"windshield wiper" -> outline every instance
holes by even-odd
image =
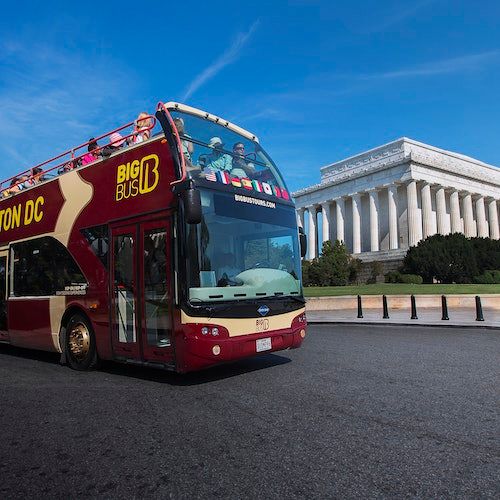
[[[241,302],[239,301],[233,301],[232,303],[220,305],[211,303],[204,303],[204,305],[194,305],[191,301],[191,307],[198,310],[206,310],[208,318],[211,318],[215,313],[219,313],[225,311]]]

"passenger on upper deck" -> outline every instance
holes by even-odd
[[[43,171],[41,167],[33,167],[31,170],[29,175],[23,175],[20,177],[16,177],[17,181],[17,185],[13,185],[11,180],[11,186],[13,186],[9,188],[9,195],[20,190],[26,189],[40,182],[45,180],[44,176],[42,175]]]
[[[207,145],[211,148],[213,148],[213,152],[207,155],[205,159],[205,163],[204,168],[209,168],[218,171],[226,171],[230,172],[232,169],[232,157],[222,151],[224,145],[219,137],[212,137]]]
[[[30,177],[26,174],[22,174],[21,176],[16,179],[18,179],[18,183],[17,185],[20,191],[21,190],[25,189],[31,186]]]
[[[130,141],[135,144],[143,142],[151,137],[151,132],[152,120],[147,113],[141,112],[135,122],[134,131],[134,135]]]
[[[117,151],[125,145],[126,145],[126,139],[122,137],[119,132],[115,132],[110,135],[110,143],[102,148],[102,153],[103,157],[107,157]]]
[[[11,181],[9,187],[2,192],[2,196],[5,197],[18,192],[22,189],[18,186],[22,181],[23,180],[17,177],[15,177],[11,179]]]
[[[97,141],[93,137],[89,139],[88,149],[88,153],[87,153],[81,158],[81,162],[82,166],[93,162],[99,159],[100,155],[99,148]]]
[[[233,151],[232,166],[231,175],[239,177],[251,177],[256,171],[255,166],[251,163],[246,161],[245,154],[245,147],[242,142],[238,142],[233,145]]]
[[[42,168],[38,167],[34,167],[31,171],[31,176],[29,180],[30,185],[34,185],[46,180],[44,176],[43,177],[43,172]]]
[[[192,155],[194,151],[194,147],[192,142],[182,138],[190,138],[190,136],[185,132],[184,121],[182,118],[174,118],[174,123],[181,138],[182,152],[186,162],[188,163],[188,167],[192,165]]]

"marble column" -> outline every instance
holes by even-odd
[[[304,218],[305,208],[298,208],[297,211],[298,226],[304,229]]]
[[[369,204],[370,226],[370,251],[374,252],[379,250],[379,199],[377,190],[371,190],[368,192],[369,196]]]
[[[308,213],[309,228],[308,235],[308,259],[311,260],[317,257],[316,249],[316,243],[317,239],[316,234],[316,217],[317,213],[315,204],[311,206],[307,207]]]
[[[437,232],[442,235],[449,234],[449,225],[447,224],[446,211],[446,199],[445,190],[443,186],[438,186],[436,193],[436,201],[437,223]]]
[[[454,190],[450,195],[450,200],[451,222],[451,233],[461,233],[462,231],[461,221],[460,214],[460,208],[459,195],[458,191]]]
[[[322,239],[323,243],[330,240],[331,206],[329,202],[321,203],[322,211]]]
[[[434,229],[432,209],[431,192],[431,187],[429,183],[424,183],[421,190],[422,207],[423,231],[423,237],[424,239],[431,236],[435,233]]]
[[[336,202],[336,220],[337,226],[336,235],[336,239],[341,242],[345,242],[345,202],[343,198],[339,198],[335,200]]]
[[[477,228],[477,235],[480,237],[485,237],[485,238],[489,237],[488,224],[486,218],[485,208],[484,201],[484,197],[480,196],[475,201],[476,208]]]
[[[389,185],[388,188],[388,208],[389,230],[389,249],[398,249],[398,229],[397,206],[397,185]]]
[[[490,228],[490,238],[498,240],[500,237],[499,219],[498,218],[497,201],[494,199],[488,201],[489,224]]]
[[[417,190],[416,181],[412,180],[407,185],[407,202],[408,206],[407,208],[408,230],[408,243],[409,247],[417,245],[422,238],[422,228],[420,216],[418,211]]]
[[[352,196],[352,229],[353,233],[352,248],[353,248],[352,253],[357,254],[361,253],[361,219],[360,215],[361,203],[361,195],[357,193]]]
[[[463,207],[464,229],[464,233],[466,237],[476,237],[476,229],[474,221],[473,216],[472,195],[470,193],[466,193],[463,198]]]

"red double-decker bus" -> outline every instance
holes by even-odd
[[[62,361],[77,370],[93,369],[100,360],[115,360],[186,372],[262,353],[300,347],[306,332],[305,306],[302,292],[300,260],[305,250],[302,236],[298,232],[294,206],[281,174],[254,134],[211,114],[177,103],[159,104],[154,115],[143,118],[141,132],[134,121],[98,138],[100,146],[83,144],[3,182],[0,204],[0,341],[22,347],[60,352]],[[89,148],[94,156],[82,161]],[[110,136],[113,144],[103,147]]]

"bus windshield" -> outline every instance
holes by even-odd
[[[171,111],[171,115],[178,130],[181,138],[183,152],[188,172],[192,178],[203,177],[218,172],[225,172],[233,177],[244,178],[261,181],[285,189],[286,187],[280,173],[271,159],[258,143],[220,124],[205,118],[176,110]]]
[[[300,256],[294,208],[259,199],[207,189],[201,190],[203,217],[201,224],[195,225],[187,225],[188,274],[189,299],[191,303],[264,298],[283,296],[301,296],[300,271]]]

